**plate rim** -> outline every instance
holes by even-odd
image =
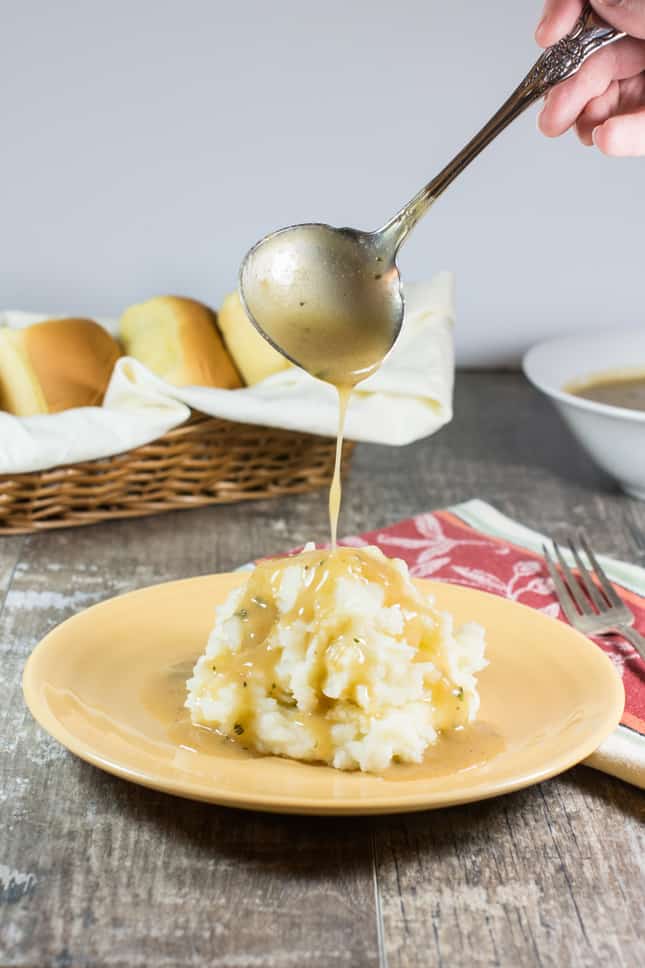
[[[605,653],[586,636],[564,623],[557,622],[602,664],[606,662],[607,679],[613,683],[613,694],[607,696],[608,714],[603,724],[572,749],[565,750],[541,769],[525,770],[515,777],[484,782],[470,791],[434,794],[430,791],[398,796],[394,801],[391,795],[336,799],[275,794],[254,794],[234,795],[203,784],[196,784],[189,790],[179,781],[160,781],[153,775],[128,768],[95,752],[64,726],[37,693],[39,682],[36,675],[40,656],[49,648],[50,640],[64,628],[90,613],[102,610],[113,602],[165,587],[224,578],[241,584],[249,573],[237,571],[201,575],[143,586],[98,602],[68,617],[45,634],[32,650],[26,661],[22,676],[23,697],[29,712],[41,728],[78,758],[103,771],[140,786],[184,799],[232,808],[280,814],[319,815],[382,815],[424,811],[470,803],[512,793],[556,776],[589,757],[620,723],[625,699],[623,682]],[[522,603],[509,600],[483,590],[436,579],[412,579],[423,587],[448,586],[464,594],[494,600],[506,607],[528,613],[541,624],[558,621]]]

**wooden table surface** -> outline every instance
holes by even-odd
[[[320,492],[295,498],[218,507],[0,541],[0,966],[81,966],[232,966],[391,966],[635,966],[643,963],[643,793],[585,766],[525,791],[479,804],[413,815],[366,819],[284,817],[241,812],[176,799],[111,777],[68,754],[35,725],[22,701],[20,675],[31,648],[56,623],[92,603],[133,588],[171,579],[232,568],[247,559],[327,536],[326,495]],[[560,535],[571,525],[584,524],[599,549],[645,565],[645,505],[623,497],[592,467],[549,406],[515,374],[466,373],[458,376],[455,422],[436,437],[402,449],[359,446],[345,491],[341,532],[354,533],[478,495],[531,526]]]

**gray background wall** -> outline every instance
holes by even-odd
[[[529,67],[537,53],[532,37],[539,1],[329,0],[319,4],[304,0],[128,0],[0,1],[0,132],[0,305],[7,308],[115,314],[128,303],[162,291],[181,292],[216,303],[235,285],[238,264],[246,248],[266,231],[293,221],[319,220],[375,228],[443,165],[497,106]],[[422,279],[441,267],[454,269],[458,280],[458,351],[463,365],[511,362],[537,337],[563,330],[643,323],[643,233],[645,160],[609,160],[579,145],[572,135],[551,143],[536,132],[534,109],[500,138],[451,189],[411,237],[401,261],[404,279]]]

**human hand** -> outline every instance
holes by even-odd
[[[645,0],[591,0],[591,4],[600,18],[628,35],[591,56],[576,74],[550,91],[538,120],[539,129],[550,138],[560,135],[574,125],[582,143],[589,146],[595,144],[603,153],[616,156],[645,155]],[[543,47],[551,46],[571,30],[583,7],[583,0],[546,0],[543,17],[536,31],[536,40]]]

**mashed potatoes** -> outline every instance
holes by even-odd
[[[339,548],[332,552],[307,549],[300,556],[263,562],[252,572],[246,584],[234,591],[220,609],[205,651],[188,682],[187,705],[194,723],[213,727],[252,750],[308,761],[320,761],[345,770],[381,771],[395,761],[419,763],[441,731],[461,726],[475,718],[479,704],[475,674],[485,666],[483,628],[470,623],[455,633],[451,616],[434,610],[432,599],[421,594],[411,581],[404,561],[387,559],[377,548]]]

